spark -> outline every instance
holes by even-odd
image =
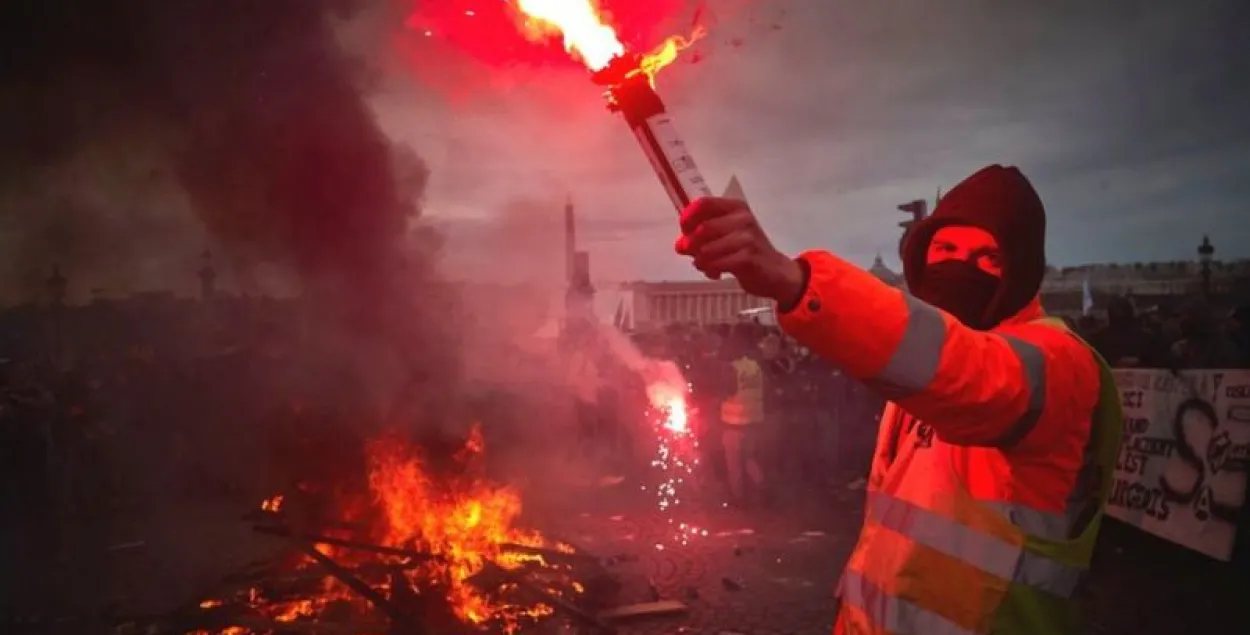
[[[657,509],[667,517],[667,522],[674,529],[670,540],[685,547],[694,538],[707,535],[707,531],[677,519],[673,516],[682,503],[682,492],[684,487],[695,482],[695,472],[699,465],[698,444],[690,424],[688,396],[693,387],[687,382],[684,386],[668,382],[658,382],[648,386],[648,394],[651,405],[646,414],[655,432],[655,453],[650,465],[659,478],[654,487]],[[663,550],[663,544],[656,544],[656,550]]]

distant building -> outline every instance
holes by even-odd
[[[633,325],[641,331],[675,324],[729,324],[756,318],[771,310],[772,302],[751,296],[740,289],[733,278],[718,281],[636,282],[626,285],[631,292]],[[869,271],[887,283],[896,286],[902,284],[902,276],[888,268],[878,256]]]
[[[1139,309],[1174,306],[1187,297],[1197,297],[1203,293],[1200,263],[1188,261],[1170,262],[1115,264],[1099,264],[1049,269],[1043,283],[1042,294],[1043,304],[1050,313],[1061,315],[1075,315],[1081,313],[1084,287],[1088,283],[1094,301],[1094,313],[1102,313],[1110,299],[1116,297],[1129,297]],[[1211,301],[1219,305],[1228,305],[1250,301],[1250,260],[1212,262]]]
[[[1110,298],[1120,296],[1131,297],[1139,308],[1146,309],[1155,306],[1176,306],[1185,297],[1193,297],[1201,293],[1200,265],[1190,262],[1153,263],[1093,265],[1050,269],[1043,282],[1042,301],[1048,312],[1058,315],[1078,315],[1082,312],[1083,289],[1088,278],[1096,312],[1102,312]],[[738,288],[736,281],[727,279],[719,281],[635,282],[623,286],[629,293],[631,324],[635,329],[648,330],[674,324],[719,324],[734,323],[758,314],[760,309],[771,309],[771,302],[749,296]],[[1213,263],[1212,290],[1213,302],[1224,305],[1250,300],[1250,260]],[[867,270],[885,282],[895,286],[904,285],[903,274],[892,271],[879,255]]]
[[[886,266],[881,256],[877,255],[874,260],[873,264],[869,267],[868,271],[883,281],[893,286],[903,286],[905,281],[902,274],[894,271]]]
[[[646,330],[676,324],[721,324],[738,322],[742,312],[769,306],[769,301],[750,296],[741,290],[733,278],[717,281],[659,282],[638,282],[629,284],[633,298],[633,316],[635,327],[641,330]]]

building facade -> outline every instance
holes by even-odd
[[[1087,292],[1095,314],[1102,314],[1110,299],[1118,297],[1130,298],[1139,310],[1170,307],[1175,308],[1186,299],[1206,296],[1217,306],[1232,306],[1250,300],[1250,260],[1210,262],[1208,275],[1204,281],[1202,264],[1190,261],[1117,264],[1099,264],[1050,269],[1042,285],[1043,303],[1048,312],[1059,315],[1076,316],[1084,311]]]
[[[716,281],[644,282],[635,282],[626,284],[631,293],[633,327],[640,330],[648,330],[677,324],[698,325],[729,324],[754,319],[763,310],[770,310],[772,302],[751,296],[741,290],[733,278]],[[869,270],[887,283],[897,285],[902,283],[902,276],[889,269],[879,256]]]
[[[733,323],[741,320],[741,313],[769,306],[769,301],[748,295],[739,288],[736,280],[726,279],[717,281],[663,282],[636,282],[628,285],[632,292],[634,328],[641,330],[648,330],[676,324],[696,324],[703,325]]]
[[[1183,298],[1200,296],[1205,292],[1201,266],[1195,262],[1093,265],[1050,269],[1043,282],[1042,299],[1048,311],[1057,315],[1080,315],[1083,310],[1088,286],[1096,314],[1102,311],[1112,297],[1129,297],[1141,309],[1175,304]],[[628,291],[628,302],[631,308],[629,327],[640,330],[650,330],[676,324],[727,324],[749,319],[772,306],[769,301],[752,297],[740,290],[733,279],[716,281],[644,282],[627,283],[621,287]],[[1217,304],[1229,305],[1250,300],[1250,260],[1211,263],[1209,288],[1205,289]],[[890,285],[903,285],[903,275],[890,269],[879,256],[868,270]]]

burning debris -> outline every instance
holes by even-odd
[[[296,549],[293,557],[232,576],[223,590],[168,619],[170,630],[198,635],[329,632],[342,633],[515,632],[544,627],[556,616],[596,632],[613,631],[595,615],[609,606],[618,587],[596,558],[579,553],[571,546],[516,526],[522,503],[515,489],[489,482],[482,475],[483,440],[477,426],[446,468],[438,471],[413,445],[392,434],[377,438],[367,445],[368,492],[353,499],[335,501],[338,518],[318,520],[319,526],[309,526],[309,517],[297,509],[306,493],[279,494],[265,500],[248,516],[257,532],[287,539]]]

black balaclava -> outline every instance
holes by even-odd
[[[907,237],[903,250],[904,273],[909,291],[918,298],[950,313],[972,328],[989,330],[1023,310],[1038,295],[1046,266],[1044,243],[1046,221],[1044,207],[1032,185],[1017,168],[991,165],[966,178],[941,199],[933,214],[914,226]],[[985,230],[997,240],[1002,258],[1002,279],[986,273],[971,262],[953,260],[927,265],[927,253],[934,235],[945,226],[970,226]]]

